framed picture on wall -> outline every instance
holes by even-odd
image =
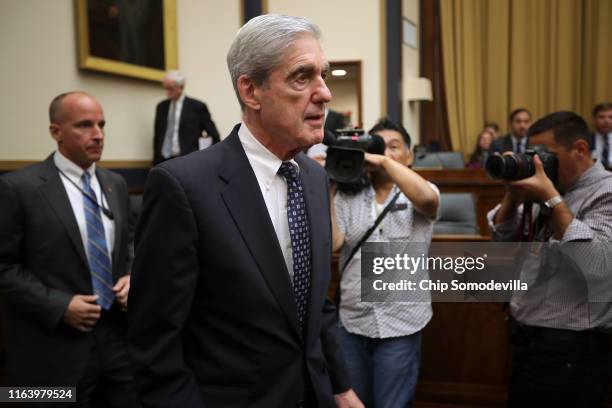
[[[176,0],[75,0],[77,26],[79,67],[83,69],[98,71],[160,82],[167,70],[177,69]]]

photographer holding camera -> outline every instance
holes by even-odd
[[[354,390],[366,406],[374,406],[378,408],[411,406],[419,371],[421,337],[419,332],[431,320],[432,310],[429,298],[416,302],[393,303],[389,302],[368,303],[361,301],[360,249],[353,251],[361,243],[364,236],[383,212],[383,217],[366,241],[407,241],[430,244],[434,224],[439,206],[439,193],[437,188],[408,167],[412,164],[412,154],[410,150],[410,137],[403,126],[382,118],[369,132],[374,138],[381,137],[384,141],[384,154],[364,153],[365,169],[369,174],[369,183],[362,186],[361,191],[338,191],[331,209],[333,245],[334,250],[342,249],[339,264],[345,267],[341,269],[340,302],[341,340]]]
[[[541,291],[532,288],[523,294],[515,294],[510,303],[510,340],[514,347],[509,385],[509,407],[543,406],[597,407],[605,397],[609,383],[611,365],[609,339],[606,331],[612,327],[612,311],[609,303],[588,303],[591,299],[570,296],[552,301],[546,289],[565,287],[565,294],[581,289],[567,286],[569,262],[560,261],[580,242],[584,249],[578,261],[584,281],[597,282],[600,287],[608,284],[612,273],[612,262],[609,256],[612,237],[612,174],[606,172],[600,161],[592,162],[588,140],[589,131],[585,120],[573,112],[562,111],[549,114],[536,122],[529,128],[530,145],[541,145],[545,166],[538,155],[508,155],[508,161],[517,163],[515,174],[502,177],[508,180],[506,193],[501,204],[489,212],[488,219],[494,241],[517,241],[517,234],[525,236],[522,221],[531,215],[537,225],[528,239],[545,243],[540,255],[545,258],[544,251],[548,248],[558,248],[560,257],[542,263],[538,256],[524,258],[521,268],[521,276],[546,276],[548,286]],[[557,179],[554,183],[547,174],[555,174]],[[530,207],[534,204],[531,212],[522,210]],[[488,162],[487,169],[496,168]],[[556,269],[546,269],[555,263]],[[530,165],[533,171],[525,171]]]

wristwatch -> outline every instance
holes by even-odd
[[[559,195],[557,195],[544,202],[545,207],[546,207],[550,210],[552,210],[554,207],[563,202],[563,200],[561,196]]]

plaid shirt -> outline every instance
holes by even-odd
[[[534,326],[573,330],[600,329],[612,329],[612,173],[606,171],[598,160],[590,169],[583,173],[576,183],[563,194],[563,200],[575,216],[559,241],[542,232],[535,237],[541,251],[532,251],[525,255],[521,270],[521,279],[530,285],[528,292],[514,294],[510,304],[513,317],[521,323]],[[522,207],[519,208],[514,218],[498,225],[492,224],[500,204],[487,214],[493,241],[515,241],[522,213]],[[534,213],[539,209],[534,204]]]
[[[361,302],[361,249],[359,249],[351,260],[342,274],[340,286],[341,293],[340,322],[348,332],[372,338],[385,338],[409,335],[419,331],[428,323],[432,316],[431,300],[428,291],[417,291],[412,302]],[[335,205],[338,226],[345,236],[345,242],[341,250],[339,265],[344,265],[348,256],[364,234],[374,223],[377,217],[375,193],[372,186],[353,196],[341,193],[336,194]],[[366,242],[383,242],[396,241],[424,243],[428,250],[431,241],[434,221],[415,211],[412,203],[404,194],[400,194],[394,206],[397,210],[390,210]],[[399,189],[395,185],[382,206],[386,206]],[[430,183],[435,192],[439,195],[437,187]]]

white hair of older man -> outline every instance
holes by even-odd
[[[322,35],[318,26],[303,18],[279,14],[266,14],[255,17],[247,22],[238,32],[227,54],[227,63],[230,73],[232,82],[241,107],[245,108],[238,91],[237,80],[242,75],[247,75],[257,85],[261,85],[268,79],[269,75],[280,63],[281,56],[286,49],[291,46],[299,35],[306,33],[317,39]]]
[[[170,71],[168,71],[164,79],[172,82],[179,86],[183,87],[185,85],[186,77],[178,71],[174,70]]]

